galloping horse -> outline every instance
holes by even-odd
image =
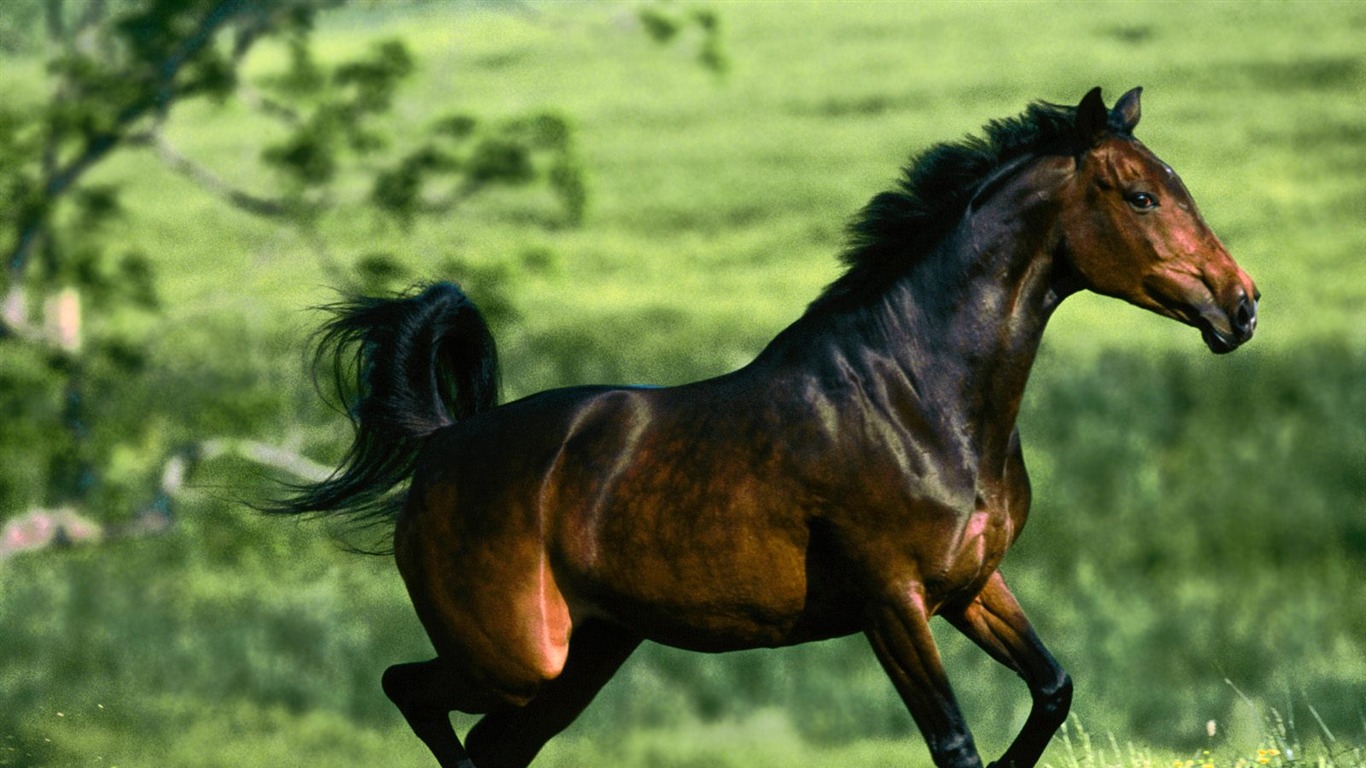
[[[938,614],[1025,680],[1033,698],[1031,714],[999,764],[1032,767],[1067,714],[1071,681],[1036,635],[996,567],[1025,524],[1031,496],[1015,420],[1046,321],[1066,296],[1086,288],[1197,327],[1212,352],[1230,352],[1253,336],[1259,293],[1204,222],[1180,178],[1131,134],[1141,115],[1138,88],[1107,109],[1096,87],[1074,108],[1036,102],[1018,117],[989,123],[983,137],[935,146],[911,162],[897,187],[873,198],[852,225],[845,272],[747,366],[714,379],[670,388],[580,387],[553,390],[498,406],[495,344],[477,309],[457,287],[445,283],[393,298],[358,298],[335,306],[318,354],[342,376],[355,365],[354,445],[335,475],[286,501],[281,512],[352,514],[393,521],[396,562],[438,657],[388,668],[381,685],[444,768],[527,766],[545,743],[574,719],[643,639],[706,652],[785,646],[862,632],[910,711],[940,768],[977,768],[982,762],[947,681],[928,621]],[[461,742],[448,719],[452,710],[485,714]]]

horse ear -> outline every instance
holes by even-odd
[[[1142,91],[1142,87],[1135,87],[1123,95],[1116,103],[1114,108],[1122,120],[1122,132],[1131,133],[1138,123],[1141,117],[1140,98]]]
[[[1092,147],[1098,144],[1109,134],[1108,123],[1109,113],[1102,100],[1100,87],[1095,87],[1084,96],[1076,110],[1076,130],[1083,144],[1088,147]]]

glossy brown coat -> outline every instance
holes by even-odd
[[[1107,111],[1096,88],[1074,109],[1055,109],[1015,128],[1039,134],[1013,144],[1000,128],[993,165],[973,178],[959,201],[906,220],[923,229],[950,210],[931,241],[889,265],[882,218],[895,217],[908,196],[877,198],[864,213],[863,241],[850,252],[851,270],[749,365],[723,377],[674,388],[573,388],[546,392],[506,405],[443,406],[436,369],[448,364],[457,389],[482,386],[460,367],[492,360],[449,334],[469,322],[430,320],[474,311],[457,288],[437,285],[422,295],[370,303],[337,321],[336,334],[369,344],[358,447],[368,429],[414,445],[412,461],[389,473],[381,490],[413,473],[394,534],[396,560],[438,658],[390,668],[383,686],[445,768],[521,766],[576,716],[642,639],[707,652],[788,645],[863,632],[927,740],[936,766],[980,766],[980,759],[947,682],[927,621],[940,614],[1027,682],[1036,705],[1001,764],[1032,766],[1067,712],[1072,684],[1031,629],[997,568],[1025,525],[1031,495],[1015,424],[1025,385],[1047,320],[1064,297],[1086,287],[1199,327],[1212,351],[1227,352],[1252,336],[1257,290],[1209,230],[1176,174],[1131,136],[1140,112],[1137,88]],[[359,449],[338,480],[295,505],[294,511],[346,509],[368,455]],[[488,713],[461,744],[446,716],[456,710]],[[398,404],[374,416],[404,381],[420,406]],[[920,167],[907,184],[911,194],[924,196],[936,176]],[[390,331],[374,313],[401,310],[411,331]],[[375,378],[390,367],[410,372],[395,388]],[[397,353],[391,335],[429,339]],[[952,162],[968,151],[949,147],[940,153]]]

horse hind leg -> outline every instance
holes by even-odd
[[[536,743],[522,763],[516,763],[518,751],[508,753],[512,764],[525,765],[548,738],[568,724],[572,717],[546,732],[546,725],[554,719],[545,705],[530,707],[552,683],[560,681],[568,664],[571,624],[568,608],[543,560],[530,578],[489,578],[486,585],[521,581],[520,589],[468,594],[469,604],[440,610],[422,595],[414,595],[414,604],[440,655],[430,661],[396,665],[386,670],[382,682],[384,690],[405,717],[415,734],[426,744],[443,768],[482,768],[505,763],[502,751],[483,758],[476,749],[474,759],[456,734],[449,720],[449,712],[489,713],[491,729],[510,728],[511,743]],[[506,606],[501,612],[487,606],[499,604]],[[529,716],[509,714],[525,711],[533,713]],[[579,707],[586,706],[591,692]]]
[[[475,692],[475,688],[438,657],[429,661],[399,664],[389,667],[382,676],[382,689],[404,716],[413,731],[426,745],[443,768],[475,768],[454,730],[449,717],[450,711],[488,711],[490,703]]]
[[[523,707],[492,712],[479,721],[469,733],[466,740],[477,768],[525,768],[548,741],[565,728],[583,711],[641,641],[638,636],[602,621],[590,621],[576,627],[570,644],[568,657],[561,675],[545,684],[538,694]]]

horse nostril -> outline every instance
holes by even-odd
[[[1250,338],[1256,326],[1256,305],[1244,295],[1240,300],[1235,313],[1235,329],[1244,340]]]

